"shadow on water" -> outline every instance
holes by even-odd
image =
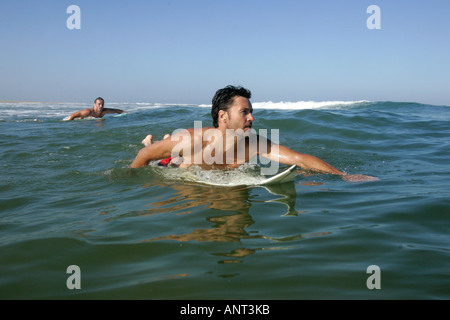
[[[152,202],[147,205],[152,208],[140,212],[140,215],[146,215],[164,212],[169,208],[173,212],[192,213],[202,207],[212,210],[215,214],[206,218],[207,221],[213,224],[212,228],[196,229],[189,233],[176,235],[176,234],[161,236],[149,239],[147,241],[163,240],[190,241],[237,242],[243,239],[258,238],[265,238],[261,235],[252,235],[245,230],[251,225],[255,223],[249,211],[253,202],[251,200],[253,188],[264,188],[272,194],[278,196],[277,198],[263,201],[280,203],[286,206],[284,215],[297,215],[295,209],[296,195],[294,183],[284,183],[276,186],[266,187],[215,187],[192,184],[184,184],[170,185],[175,191],[174,195],[169,198],[162,201]],[[232,214],[220,215],[225,212]]]
[[[208,242],[239,243],[243,240],[250,239],[264,239],[275,240],[254,230],[248,231],[249,227],[255,224],[255,219],[250,212],[255,202],[252,198],[254,189],[263,189],[276,196],[274,199],[260,201],[264,203],[279,203],[284,205],[283,215],[298,215],[295,210],[296,194],[294,182],[289,182],[278,185],[261,187],[249,187],[245,186],[235,187],[229,187],[209,186],[191,183],[175,184],[170,186],[175,192],[167,199],[160,201],[154,201],[148,204],[149,209],[140,211],[139,216],[152,215],[158,213],[177,212],[178,216],[193,213],[198,214],[206,211],[206,221],[212,226],[205,228],[197,228],[198,220],[191,224],[191,232],[177,234],[173,233],[150,238],[142,241],[147,243],[167,240],[181,242]],[[210,254],[216,256],[225,256],[226,258],[217,263],[240,263],[242,258],[255,253],[262,248],[245,247],[234,248],[229,251],[218,253],[216,247]]]
[[[124,184],[128,185],[140,183],[137,196],[142,204],[144,200],[146,209],[129,211],[122,215],[111,217],[111,219],[119,219],[125,216],[151,216],[157,214],[171,213],[176,216],[184,215],[193,213],[206,212],[210,215],[207,220],[215,225],[211,228],[194,230],[196,231],[183,235],[171,235],[152,238],[147,241],[166,239],[182,241],[194,240],[199,241],[238,241],[251,237],[244,229],[254,223],[250,213],[252,206],[274,203],[283,205],[279,216],[297,216],[298,213],[295,208],[297,199],[297,192],[293,181],[279,184],[260,186],[215,186],[189,181],[176,181],[161,175],[161,171],[149,167],[139,171],[127,170],[115,170],[109,173],[110,178],[116,181],[120,180]],[[259,193],[267,193],[260,199],[255,199]],[[150,202],[145,202],[144,198],[150,199]]]

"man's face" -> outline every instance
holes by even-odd
[[[227,129],[235,129],[233,130],[241,129],[245,131],[251,129],[254,118],[252,114],[253,110],[252,106],[249,100],[244,97],[236,96],[234,99],[234,103],[230,106],[227,112],[228,117],[227,122]]]
[[[103,101],[99,99],[97,99],[94,104],[94,110],[97,112],[101,112],[103,109],[104,105],[104,101]]]

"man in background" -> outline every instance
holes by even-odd
[[[95,99],[93,107],[89,109],[84,109],[73,113],[68,117],[64,120],[67,120],[82,119],[90,117],[95,118],[101,118],[105,115],[111,113],[116,113],[121,114],[125,111],[119,109],[105,108],[104,107],[104,99],[100,97],[96,98],[98,99]]]

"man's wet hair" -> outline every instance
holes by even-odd
[[[97,100],[101,100],[104,104],[104,99],[101,97],[97,97],[94,101],[95,104]]]
[[[222,89],[217,90],[212,100],[212,105],[211,114],[213,119],[213,123],[214,127],[218,128],[218,114],[220,110],[227,111],[230,106],[232,105],[234,97],[238,96],[243,97],[249,99],[251,98],[251,91],[247,89],[240,86],[233,86],[229,85]]]

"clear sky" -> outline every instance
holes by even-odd
[[[400,101],[450,105],[450,0],[341,0],[275,0],[127,0],[1,0],[0,8],[0,100],[15,100],[65,102],[89,102],[101,95],[108,102],[209,103],[216,90],[229,84],[245,86],[253,92],[253,102],[270,101],[343,100]],[[66,23],[72,14],[66,12],[70,4],[80,7],[80,29],[69,30]],[[365,23],[373,14],[365,12],[371,4],[380,7],[380,29],[369,29]]]

